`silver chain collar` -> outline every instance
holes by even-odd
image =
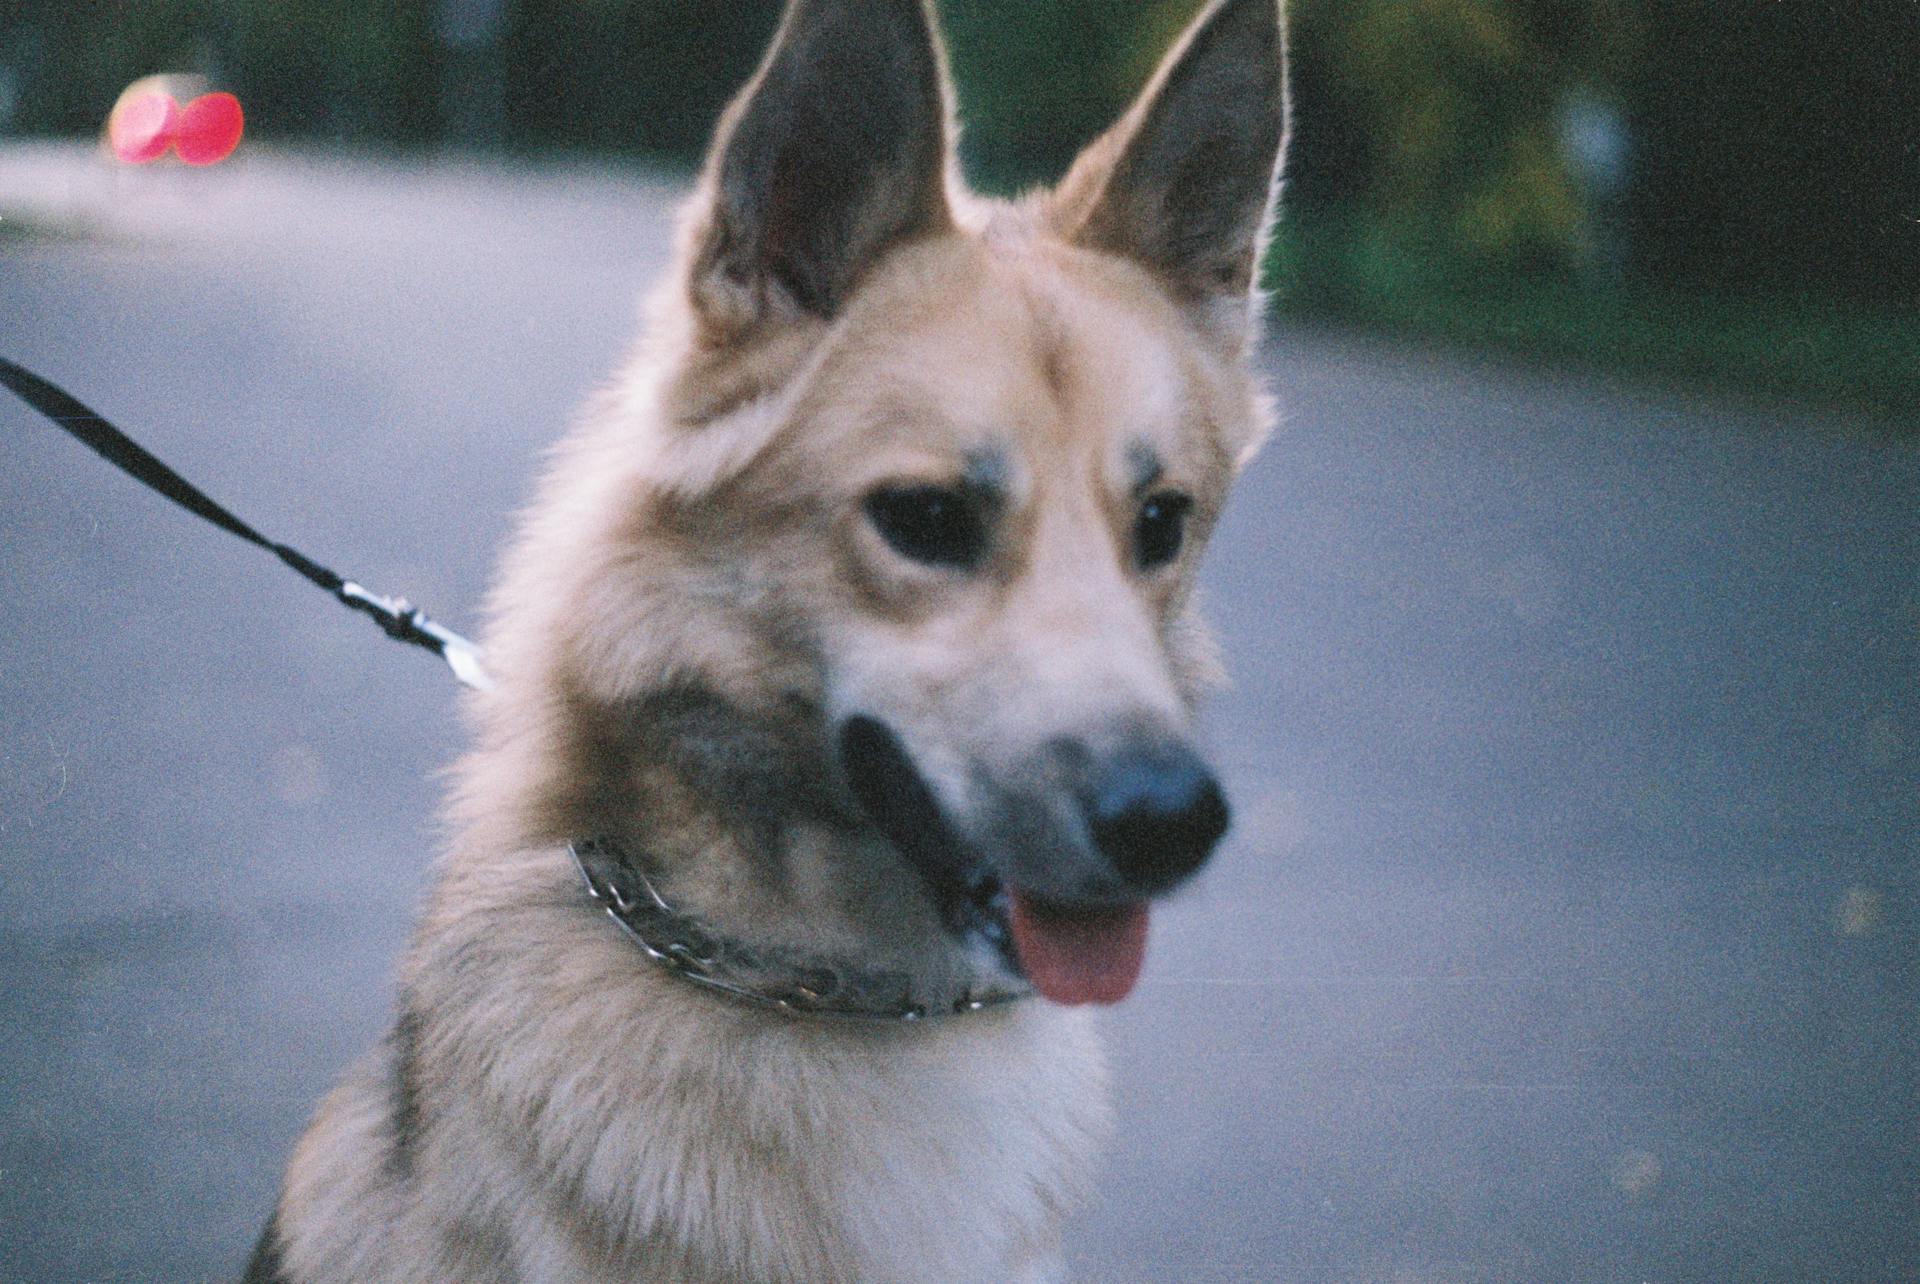
[[[869,1022],[911,1022],[977,1012],[1031,996],[1031,989],[996,986],[964,990],[956,996],[916,996],[910,976],[902,972],[871,970],[827,956],[758,949],[728,939],[697,918],[668,905],[635,863],[605,840],[581,840],[568,846],[590,894],[652,960],[689,982],[748,1003],[793,1016]]]

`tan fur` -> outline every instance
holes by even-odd
[[[1232,289],[1243,318],[1224,327],[1157,263],[1132,259],[1113,238],[1084,244],[1090,196],[995,205],[958,192],[942,138],[938,199],[861,215],[872,249],[842,307],[826,318],[779,295],[779,281],[719,275],[717,158],[690,204],[680,265],[653,300],[641,349],[560,449],[505,563],[485,650],[498,687],[471,700],[479,744],[458,770],[453,837],[403,972],[401,1023],[327,1098],[293,1158],[273,1235],[291,1281],[992,1281],[1056,1279],[1062,1218],[1088,1195],[1092,1161],[1108,1128],[1104,1067],[1087,1013],[1034,1000],[950,1021],[872,1028],[794,1020],[715,998],[655,968],[586,899],[562,849],[571,838],[606,835],[648,855],[668,898],[753,941],[852,952],[936,986],[974,978],[980,965],[944,935],[916,875],[844,806],[825,729],[850,708],[883,707],[919,755],[945,804],[965,818],[973,774],[1020,771],[1021,755],[1049,735],[1131,717],[1183,728],[1217,664],[1189,602],[1193,565],[1233,476],[1266,429],[1266,404],[1246,366],[1245,279]],[[878,483],[954,477],[989,453],[1004,467],[1008,516],[991,564],[976,576],[946,575],[903,562],[861,519],[860,498]],[[757,802],[721,797],[660,712],[662,695],[685,689],[719,709],[746,762],[775,782]],[[1190,551],[1163,573],[1140,575],[1125,560],[1142,452],[1195,501]],[[1125,139],[1095,152],[1072,181],[1090,191]],[[753,86],[723,122],[718,157],[746,111]],[[1256,175],[1263,221],[1270,170]]]

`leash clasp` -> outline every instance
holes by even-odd
[[[481,662],[479,649],[465,637],[433,621],[421,610],[403,599],[390,598],[376,593],[353,581],[344,581],[335,592],[336,597],[344,604],[371,617],[389,637],[423,647],[441,656],[459,681],[472,689],[489,690],[493,686]]]

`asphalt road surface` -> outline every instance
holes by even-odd
[[[1264,355],[1289,415],[1241,491],[1213,551],[1206,585],[1238,679],[1208,722],[1240,823],[1206,879],[1159,916],[1143,988],[1108,1020],[1122,1120],[1096,1205],[1073,1226],[1070,1258],[1085,1281],[1920,1279],[1920,575],[1920,455],[1852,423],[1427,358],[1281,329]],[[0,405],[0,1280],[213,1280],[238,1271],[304,1117],[338,1070],[386,1024],[394,966],[435,842],[436,771],[461,748],[451,682],[433,660],[395,647],[261,555],[163,505],[12,404]],[[662,264],[675,183],[632,170],[389,164],[254,152],[214,171],[115,174],[74,149],[10,149],[0,167],[0,351],[62,381],[259,524],[362,579],[467,624],[540,452],[629,341],[638,291]]]

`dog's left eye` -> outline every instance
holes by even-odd
[[[1191,497],[1181,492],[1166,492],[1149,497],[1142,507],[1133,532],[1134,556],[1141,570],[1151,570],[1170,562],[1179,554],[1184,538],[1185,522],[1192,505]]]
[[[892,549],[906,558],[929,565],[970,570],[982,561],[987,548],[987,524],[979,502],[964,489],[927,485],[912,485],[880,488],[867,496],[862,505],[868,518]]]

